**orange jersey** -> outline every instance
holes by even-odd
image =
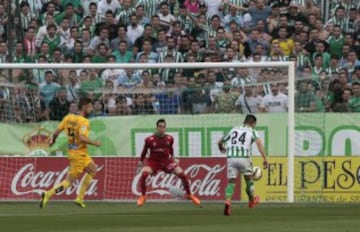
[[[88,137],[90,128],[89,125],[89,120],[82,116],[73,114],[67,114],[69,115],[65,116],[61,122],[58,127],[58,130],[64,130],[67,135],[68,141],[68,145],[69,155],[74,154],[84,153],[84,151],[87,155],[87,147],[86,143],[81,142],[80,139],[80,135],[82,135],[86,137]]]

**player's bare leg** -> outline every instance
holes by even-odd
[[[224,215],[228,216],[231,215],[231,201],[234,191],[235,183],[235,179],[230,179],[229,178],[228,183],[225,189],[225,202],[224,211]]]
[[[246,183],[246,192],[248,196],[249,201],[248,206],[250,208],[252,208],[256,206],[260,201],[260,200],[259,196],[255,196],[254,193],[254,182],[251,176],[244,176]]]
[[[143,206],[146,200],[146,181],[147,177],[153,173],[153,170],[148,166],[144,166],[146,167],[143,167],[140,179],[141,191],[142,195],[138,198],[137,203],[137,204],[139,207]]]
[[[86,206],[84,202],[84,198],[86,191],[88,188],[91,182],[95,176],[96,174],[96,164],[93,162],[91,162],[85,169],[86,174],[81,185],[79,193],[77,197],[74,201],[75,204],[82,208],[85,208]]]
[[[73,177],[68,174],[65,180],[64,180],[59,184],[52,188],[51,190],[43,192],[41,196],[40,204],[40,208],[45,208],[50,198],[55,194],[63,191],[67,189],[72,183],[76,178],[77,177]]]
[[[199,199],[191,193],[190,188],[189,182],[187,177],[186,176],[181,167],[177,166],[174,170],[173,172],[182,180],[183,186],[185,190],[187,198],[190,200],[192,200],[193,204],[198,205],[198,207],[201,203]]]

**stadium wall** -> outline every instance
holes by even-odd
[[[242,123],[243,115],[237,114],[209,114],[207,115],[161,115],[108,117],[92,119],[90,137],[97,140],[101,140],[103,145],[99,148],[89,146],[89,151],[92,156],[107,156],[136,157],[140,154],[145,137],[149,135],[155,131],[155,122],[160,117],[167,119],[168,133],[174,136],[175,140],[174,148],[176,156],[187,157],[223,157],[217,148],[217,142],[231,127]],[[302,123],[306,121],[306,124],[296,124],[296,156],[360,156],[360,129],[358,125],[360,114],[352,114],[316,113],[314,114],[297,114],[296,117],[310,118],[308,121],[298,120]],[[67,140],[64,133],[60,135],[55,145],[49,149],[48,144],[51,134],[56,128],[58,122],[47,122],[40,124],[0,124],[0,155],[13,155],[38,157],[43,156],[66,156]],[[287,114],[258,114],[258,120],[257,129],[264,142],[268,156],[287,156],[287,123]],[[254,144],[253,149],[253,155],[260,156]],[[317,124],[318,120],[311,121],[311,118],[320,119],[326,123]]]
[[[311,203],[318,202],[334,203],[355,202],[360,202],[360,157],[295,157],[295,202]],[[1,176],[0,181],[0,200],[38,200],[43,190],[61,182],[68,172],[68,160],[63,157],[0,157]],[[138,159],[129,157],[98,157],[94,159],[98,166],[98,173],[88,189],[86,196],[86,200],[112,200],[133,201],[139,196],[140,191],[138,182],[140,175],[135,173],[136,166]],[[181,164],[190,180],[192,191],[203,200],[222,201],[224,197],[224,189],[226,185],[226,158],[181,158]],[[287,161],[285,157],[269,157],[270,168],[263,171],[263,176],[255,185],[257,194],[261,196],[262,202],[287,202]],[[174,186],[180,188],[182,182],[174,176],[160,172],[147,181],[149,200],[173,200],[170,188]],[[73,200],[80,188],[82,179],[76,181],[70,188],[54,197],[55,200]],[[238,184],[234,196],[234,201],[247,201],[247,195],[242,187]],[[254,157],[254,165],[261,166],[262,161],[260,157]],[[241,179],[236,180],[241,183]]]

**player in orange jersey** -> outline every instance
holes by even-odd
[[[88,153],[87,146],[88,145],[100,146],[102,142],[90,140],[88,137],[90,129],[89,126],[89,121],[86,117],[92,112],[92,104],[90,98],[81,98],[79,102],[79,115],[73,114],[69,114],[63,118],[56,131],[54,132],[50,146],[54,144],[59,134],[65,130],[68,140],[68,158],[70,162],[70,166],[68,174],[65,180],[64,180],[59,184],[55,186],[50,190],[42,193],[40,204],[40,208],[44,208],[51,197],[56,193],[62,192],[70,186],[71,186],[72,182],[82,175],[85,170],[86,175],[80,189],[80,191],[74,203],[85,209],[84,198],[85,193],[96,173],[96,165],[90,157]]]

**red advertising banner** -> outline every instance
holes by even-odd
[[[18,199],[29,200],[38,199],[42,191],[47,190],[59,183],[65,178],[68,170],[68,159],[60,157],[15,158],[9,157],[0,157],[0,200],[7,200]],[[119,158],[94,158],[97,165],[97,174],[90,186],[86,194],[86,200],[100,200],[104,199],[113,200],[132,200],[137,198],[140,194],[140,188],[139,184],[140,174],[135,173],[138,158]],[[182,158],[180,165],[189,179],[192,192],[203,200],[223,200],[226,183],[226,158]],[[172,199],[171,189],[182,189],[182,181],[173,175],[160,172],[147,179],[147,193],[149,199]],[[61,199],[63,200],[74,199],[80,188],[83,180],[81,176],[72,186],[63,192],[56,195],[53,199]],[[234,200],[240,200],[240,192],[238,187],[234,195]]]

